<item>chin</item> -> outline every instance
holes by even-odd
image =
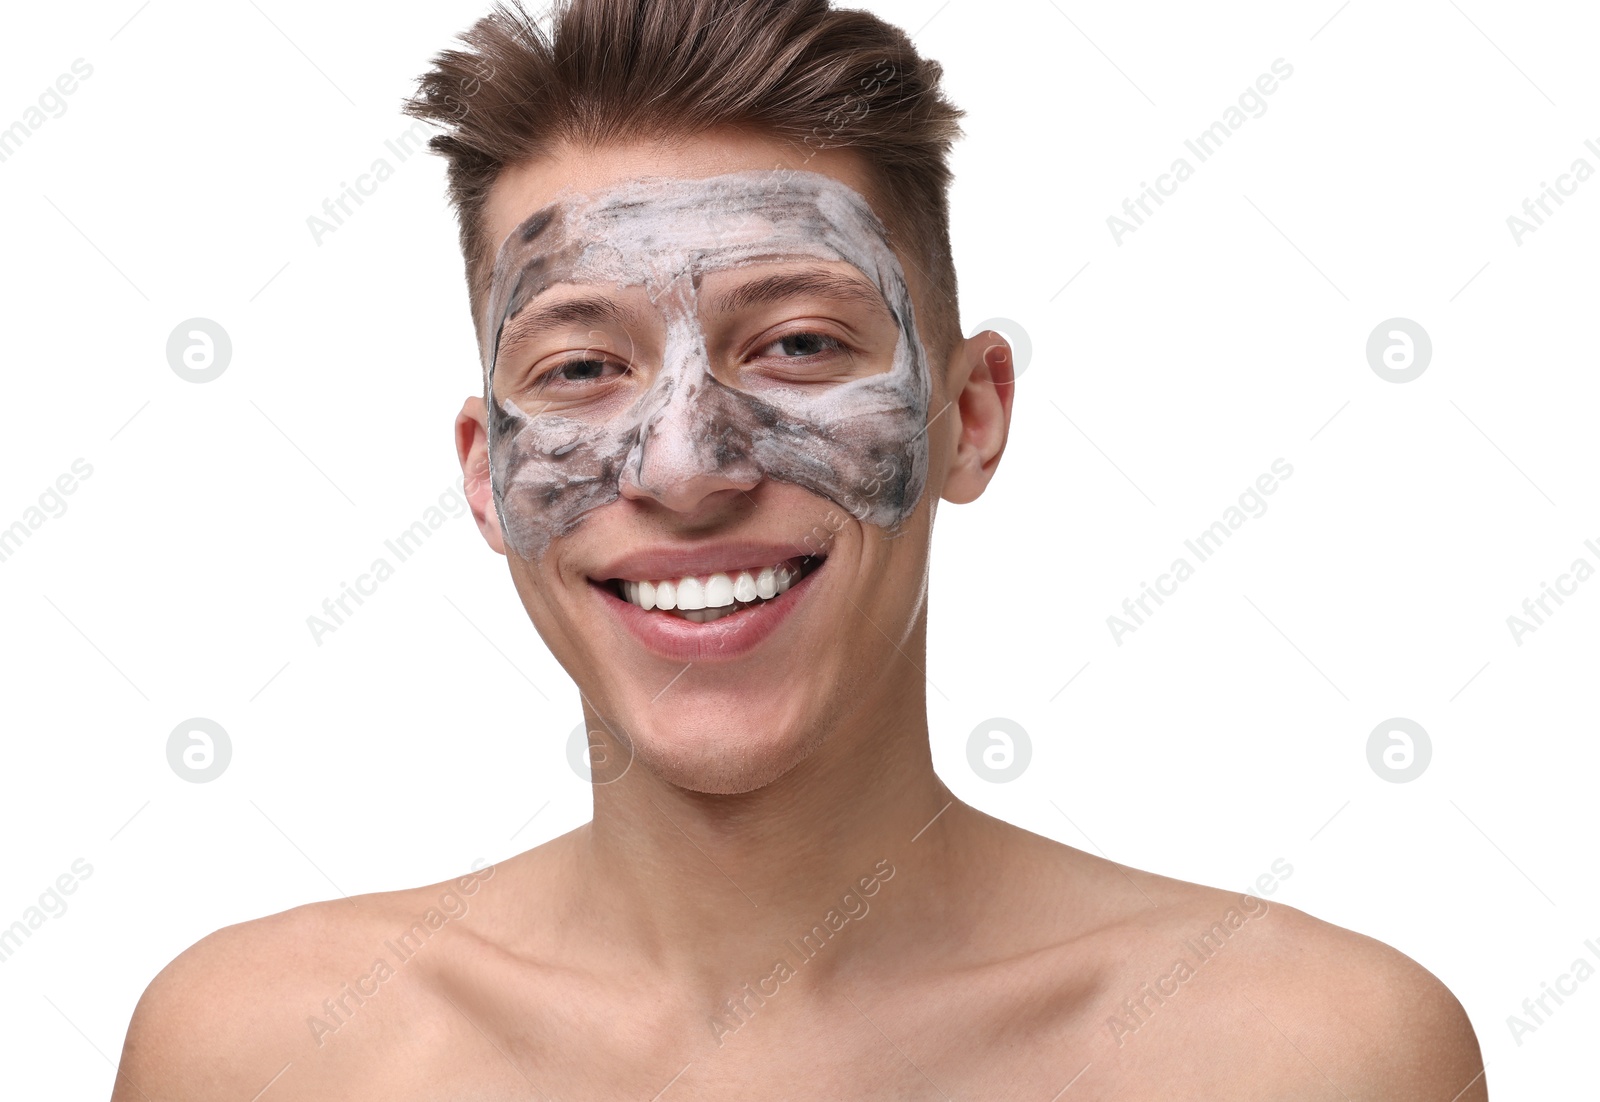
[[[685,790],[714,795],[736,795],[756,791],[780,779],[809,757],[824,741],[820,727],[806,733],[788,724],[762,723],[758,734],[745,727],[730,725],[726,717],[678,725],[670,732],[659,731],[647,724],[634,738],[635,769],[641,767],[665,782]]]

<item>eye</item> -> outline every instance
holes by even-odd
[[[757,350],[757,356],[770,353],[775,349],[782,350],[776,354],[776,358],[801,358],[818,355],[831,351],[843,351],[843,344],[835,338],[818,332],[795,332],[784,336]]]
[[[541,373],[535,381],[536,389],[543,390],[550,386],[561,389],[597,384],[615,376],[607,371],[626,372],[626,367],[621,364],[601,359],[589,358],[575,358],[559,364]]]

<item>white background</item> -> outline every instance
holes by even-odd
[[[1506,620],[1599,540],[1594,323],[1600,179],[1588,181],[1520,244],[1505,221],[1600,138],[1599,18],[1589,5],[1433,1],[1210,5],[888,0],[867,5],[916,34],[968,114],[952,200],[964,326],[1006,317],[1032,339],[1008,453],[990,494],[939,515],[927,672],[932,738],[940,772],[961,797],[1021,825],[1136,867],[1243,891],[1279,857],[1294,867],[1274,898],[1398,946],[1449,984],[1477,1025],[1495,1098],[1539,1099],[1592,1091],[1600,982],[1588,982],[1519,1046],[1505,1021],[1600,939],[1593,811],[1600,580],[1590,580],[1519,646]],[[477,0],[395,7],[282,0],[9,5],[0,25],[0,128],[12,124],[80,57],[94,72],[0,167],[4,387],[0,527],[15,521],[79,457],[93,473],[0,569],[6,675],[0,927],[15,920],[80,857],[94,872],[0,970],[7,1095],[104,1097],[136,996],[169,959],[213,929],[311,900],[432,882],[547,840],[587,819],[590,795],[564,758],[578,702],[468,519],[453,519],[320,646],[305,621],[458,479],[450,422],[479,372],[440,160],[423,154],[399,163],[383,144],[411,126],[396,110],[430,57],[485,9]],[[1294,474],[1141,628],[1116,643],[1105,622],[1281,456]],[[968,734],[991,716],[1019,721],[1031,735],[1032,766],[1011,784],[987,783],[966,764]],[[227,729],[234,758],[218,781],[189,784],[167,765],[168,733],[196,715]],[[196,386],[168,368],[167,336],[193,316],[225,326],[234,356],[219,380]],[[1426,327],[1434,359],[1413,383],[1381,380],[1364,353],[1369,332],[1397,315]],[[1396,715],[1427,729],[1433,758],[1419,780],[1391,784],[1368,766],[1368,733]],[[1295,71],[1203,165],[1184,148],[1280,57]],[[1136,233],[1115,241],[1105,219],[1181,155],[1196,172]],[[381,156],[395,175],[319,244],[306,220]]]

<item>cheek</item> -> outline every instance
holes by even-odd
[[[617,498],[622,464],[632,444],[632,435],[626,427],[588,424],[571,419],[545,416],[534,418],[501,410],[489,442],[491,486],[501,529],[509,545],[525,559],[540,558],[551,539],[568,534],[585,514]]]
[[[859,379],[806,399],[785,398],[782,412],[793,421],[792,431],[782,434],[763,467],[772,477],[801,483],[843,506],[859,521],[892,529],[913,514],[925,488],[928,466],[928,373],[915,344],[902,338],[893,367],[887,374]]]
[[[797,402],[784,411],[784,420],[760,434],[757,456],[763,471],[770,478],[797,484],[838,504],[859,521],[890,529],[908,517],[916,508],[926,476],[926,433],[917,410],[878,403],[869,389],[852,395],[860,408],[853,411],[834,395],[818,410],[807,410]]]

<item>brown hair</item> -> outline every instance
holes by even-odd
[[[556,0],[548,32],[515,0],[503,1],[459,38],[466,48],[441,51],[403,108],[407,114],[444,127],[428,144],[448,159],[448,188],[457,212],[474,321],[481,324],[496,243],[485,239],[484,209],[490,189],[503,169],[548,152],[563,142],[593,144],[649,137],[687,137],[719,127],[746,126],[815,148],[848,147],[861,154],[877,195],[870,196],[901,256],[922,273],[933,316],[918,326],[932,356],[943,352],[958,329],[955,274],[949,242],[947,190],[952,177],[946,159],[963,115],[940,91],[941,66],[919,56],[905,32],[866,12],[832,9],[828,0]]]

